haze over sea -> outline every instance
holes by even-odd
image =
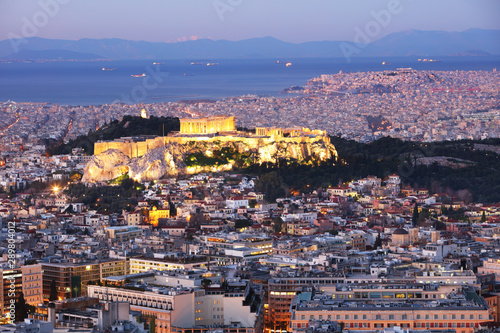
[[[350,64],[343,58],[258,59],[250,59],[218,60],[214,59],[157,61],[161,65],[153,65],[153,61],[140,60],[124,61],[71,61],[16,63],[0,63],[0,102],[10,101],[21,102],[46,102],[64,105],[101,105],[120,100],[126,103],[147,103],[173,101],[184,99],[214,99],[251,94],[263,96],[278,96],[285,97],[290,95],[279,93],[285,88],[296,85],[304,85],[309,79],[324,74],[332,74],[340,72],[379,71],[410,67],[419,70],[453,71],[458,70],[479,70],[490,71],[500,66],[500,57],[442,57],[436,58],[440,62],[423,62],[414,57],[397,57],[391,58],[353,58]],[[145,72],[147,77],[131,77]],[[117,69],[112,71],[102,71],[103,67]],[[285,66],[285,62],[292,62],[291,66]],[[157,76],[148,74],[151,72],[158,72]],[[207,63],[219,63],[208,67]],[[383,66],[382,62],[391,63]],[[276,64],[279,59],[282,63]]]

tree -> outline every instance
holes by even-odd
[[[169,205],[170,217],[175,217],[177,214],[177,210],[175,205],[169,198],[168,203]]]
[[[211,283],[211,280],[204,278],[201,282],[201,284],[203,288],[207,288]]]
[[[57,295],[57,291],[56,284],[55,280],[52,280],[50,287],[49,301],[54,301],[58,299]]]
[[[376,249],[381,247],[382,245],[382,241],[380,232],[379,232],[374,243],[374,248]]]
[[[272,222],[273,227],[273,231],[276,233],[282,232],[283,226],[283,220],[279,217],[277,217],[273,219],[273,224]]]
[[[486,221],[486,215],[484,210],[482,213],[482,214],[480,222],[483,223],[487,222]]]
[[[153,317],[152,317],[149,322],[149,333],[155,333],[156,326],[155,319],[157,318]]]
[[[264,193],[266,201],[273,203],[277,200],[275,199],[285,196],[286,192],[285,189],[285,185],[282,178],[277,171],[273,171],[262,175],[255,185],[255,189],[260,192]]]
[[[418,204],[419,203],[415,202],[415,205],[413,210],[412,221],[413,226],[416,226],[418,222],[419,219]]]
[[[24,319],[28,318],[28,314],[30,310],[30,306],[26,303],[23,292],[21,291],[18,299],[16,303],[15,304],[16,317],[15,318],[16,322],[20,322],[25,320]]]

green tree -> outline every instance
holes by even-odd
[[[486,215],[484,210],[482,213],[482,214],[480,222],[483,223],[487,222],[486,221]]]
[[[49,301],[53,301],[57,300],[57,291],[56,284],[55,280],[52,280],[50,287]]]
[[[15,318],[16,322],[20,322],[25,320],[24,319],[28,318],[28,314],[30,310],[29,305],[26,303],[23,292],[21,291],[18,299],[16,303],[15,304],[16,317]]]
[[[273,231],[276,233],[282,232],[283,228],[283,220],[279,217],[277,217],[273,219],[273,224],[272,222],[273,227]]]
[[[152,317],[149,322],[149,333],[155,333],[156,326],[155,321],[156,318],[154,317]]]
[[[286,193],[285,186],[282,178],[277,171],[273,171],[262,175],[256,183],[255,185],[255,189],[260,192],[264,193],[266,201],[273,203],[275,202],[277,198],[284,197]]]
[[[412,220],[413,226],[416,226],[418,222],[419,219],[418,204],[416,201],[414,207],[413,211]]]
[[[211,280],[204,278],[201,282],[201,284],[203,288],[207,288],[211,283]]]
[[[382,245],[382,241],[380,232],[379,232],[374,243],[374,248],[377,249],[381,247]]]

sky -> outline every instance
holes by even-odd
[[[36,37],[77,40],[83,38],[118,38],[159,42],[172,42],[190,39],[238,40],[269,36],[293,43],[324,40],[339,41],[352,41],[358,29],[364,30],[377,24],[375,40],[391,33],[410,29],[425,30],[463,31],[471,28],[500,29],[500,0],[494,0],[35,0],[0,0],[0,40],[16,37]]]

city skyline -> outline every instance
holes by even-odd
[[[317,1],[313,4],[294,0],[290,1],[276,0],[269,3],[261,0],[250,1],[236,0],[187,1],[179,2],[150,1],[141,4],[130,1],[108,1],[104,3],[93,1],[78,2],[65,0],[24,1],[20,2],[8,0],[0,3],[0,40],[21,37],[37,37],[76,40],[83,38],[117,38],[158,42],[173,42],[202,39],[225,40],[240,40],[270,36],[284,41],[296,43],[311,41],[354,41],[357,29],[371,31],[373,41],[395,32],[410,30],[464,31],[472,28],[491,29],[500,29],[500,24],[496,18],[500,12],[500,3],[493,1],[442,1],[438,3],[431,1],[413,1],[397,0],[344,2],[336,1]]]

